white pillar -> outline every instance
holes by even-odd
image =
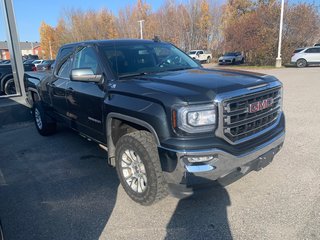
[[[12,0],[0,0],[1,4],[1,8],[3,13],[5,26],[7,31],[8,42],[8,46],[10,54],[12,69],[17,94],[24,96],[26,95],[25,90],[23,79],[24,71],[24,67],[22,61],[22,57],[20,47],[20,42],[18,36],[15,20],[14,12],[13,7]]]
[[[140,24],[140,38],[143,39],[143,24],[144,20],[140,20],[138,21]]]
[[[280,21],[279,36],[278,51],[278,55],[276,59],[276,67],[279,68],[282,66],[281,52],[282,36],[283,19],[284,9],[284,0],[281,0],[281,12]]]

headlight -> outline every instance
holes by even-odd
[[[216,107],[213,103],[208,105],[203,105],[189,106],[178,108],[176,111],[176,122],[177,127],[182,130],[189,133],[197,133],[213,131],[215,129],[216,123]]]

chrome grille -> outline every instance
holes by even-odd
[[[256,134],[273,125],[279,117],[281,109],[281,87],[270,89],[270,90],[233,98],[223,101],[222,105],[223,109],[223,132],[224,136],[232,142],[236,142]],[[270,107],[253,113],[249,113],[249,105],[253,103],[265,100],[271,98],[274,100]]]

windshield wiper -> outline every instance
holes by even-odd
[[[194,69],[191,67],[182,67],[180,68],[166,69],[166,71],[178,71],[183,70]]]
[[[138,73],[134,73],[119,75],[118,78],[121,79],[130,77],[143,76],[149,74],[146,72],[140,72]]]

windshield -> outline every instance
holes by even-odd
[[[228,52],[230,53],[226,53],[222,56],[236,56],[236,53],[232,52]]]
[[[129,76],[140,75],[158,72],[170,71],[194,68],[198,68],[200,66],[183,52],[172,45],[164,43],[157,43],[151,42],[149,43],[131,43],[115,46],[111,46],[105,45],[100,47],[102,51],[105,55],[109,62],[109,64],[115,75],[119,78]]]
[[[43,65],[48,64],[50,64],[54,61],[50,60],[46,60],[42,62]]]

